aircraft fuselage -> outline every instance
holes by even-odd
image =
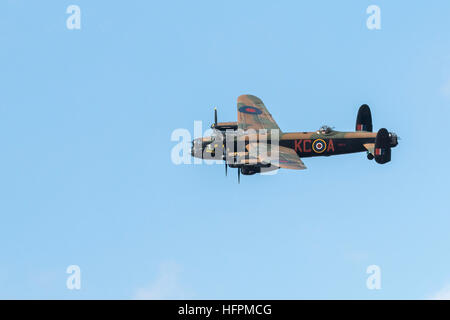
[[[301,132],[285,133],[281,138],[279,142],[280,146],[288,147],[296,151],[296,152],[300,158],[320,156],[327,156],[360,152],[367,151],[363,144],[375,143],[376,135],[378,133],[368,132],[346,132],[332,131],[331,133],[327,134],[315,132]]]

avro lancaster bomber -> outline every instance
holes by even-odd
[[[225,173],[228,167],[238,169],[238,182],[241,174],[248,175],[274,170],[281,168],[300,170],[306,168],[301,158],[336,155],[360,152],[366,152],[369,160],[374,160],[381,165],[391,160],[391,148],[398,145],[398,138],[396,134],[383,128],[373,133],[372,118],[370,108],[365,103],[360,107],[357,115],[355,132],[349,132],[336,131],[327,126],[322,126],[319,130],[312,132],[282,132],[263,103],[258,97],[251,95],[240,95],[237,102],[238,122],[217,122],[217,109],[214,114],[213,134],[208,137],[204,137],[193,140],[191,152],[192,156],[199,158],[225,161]]]

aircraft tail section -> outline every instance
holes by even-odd
[[[383,128],[378,131],[376,138],[374,153],[375,161],[380,164],[383,164],[388,162],[391,161],[391,136],[387,129]]]
[[[356,125],[356,131],[363,131],[372,132],[373,129],[371,112],[369,107],[367,104],[363,104],[359,109],[357,116]]]

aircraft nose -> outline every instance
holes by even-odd
[[[194,144],[194,140],[192,140],[191,143],[191,155],[194,156],[195,152]]]
[[[201,141],[199,145],[199,140],[197,139],[193,139],[191,143],[191,155],[194,157],[202,158],[202,148]]]

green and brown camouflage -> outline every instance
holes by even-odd
[[[390,161],[391,153],[390,149],[398,144],[396,133],[390,133],[385,129],[381,129],[377,132],[372,132],[372,119],[369,107],[363,104],[359,110],[356,123],[356,132],[341,132],[325,126],[314,132],[297,132],[283,133],[265,106],[261,99],[252,95],[241,95],[237,100],[238,122],[217,122],[217,114],[215,110],[215,122],[211,127],[216,130],[212,136],[200,138],[193,141],[192,155],[206,159],[225,160],[226,165],[235,168],[239,168],[243,174],[253,174],[261,171],[261,167],[273,169],[283,168],[300,170],[306,168],[300,158],[337,155],[360,152],[367,152],[367,156],[370,160],[374,158],[379,163],[385,163]]]

